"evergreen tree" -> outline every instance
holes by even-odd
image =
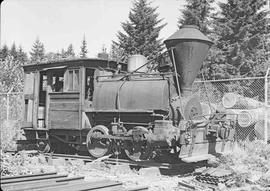
[[[63,58],[63,59],[67,58],[67,56],[65,51],[62,47],[61,54],[61,58]]]
[[[67,49],[66,53],[67,57],[71,57],[71,58],[75,57],[74,48],[73,50],[73,46],[74,45],[70,44]]]
[[[160,39],[158,39],[159,34],[160,30],[167,24],[160,24],[163,19],[158,19],[159,14],[156,13],[157,7],[151,7],[151,4],[146,0],[137,0],[133,2],[133,7],[129,14],[129,20],[121,24],[124,32],[118,32],[117,36],[118,38],[118,42],[113,42],[113,47],[118,47],[124,51],[123,56],[123,60],[121,61],[126,61],[128,56],[134,54],[141,54],[151,59],[156,58],[160,54],[164,47]]]
[[[51,52],[50,52],[45,55],[45,59],[44,60],[48,62],[58,61],[63,59],[62,54],[59,53],[59,51],[57,53]]]
[[[87,47],[87,43],[85,37],[85,35],[84,35],[81,48],[80,53],[80,58],[87,58],[87,54],[88,52]]]
[[[13,43],[10,50],[9,54],[12,56],[13,56],[13,57],[16,61],[17,57],[17,49],[15,44],[13,41]]]
[[[5,58],[6,59],[0,61],[0,91],[3,92],[8,92],[13,86],[13,91],[16,92],[24,91],[23,90],[23,79],[24,75],[22,66],[23,64],[17,60],[15,60],[13,56],[9,55]]]
[[[255,0],[229,0],[225,3],[221,2],[219,4],[221,11],[216,17],[214,29],[218,37],[216,46],[219,50],[217,57],[218,60],[213,65],[214,72],[218,78],[224,78],[239,77],[263,75],[266,70],[265,65],[268,57],[267,53],[269,50],[269,39],[270,27],[267,20],[267,11],[263,10],[263,8],[266,4],[266,0],[257,1]]]
[[[180,29],[182,25],[195,25],[199,27],[200,31],[201,31],[205,34],[208,34],[209,32],[209,27],[210,21],[209,23],[210,15],[210,11],[214,9],[211,7],[211,3],[215,2],[213,1],[215,0],[186,0],[187,4],[186,3],[185,8],[182,12],[182,18],[181,16],[178,20],[178,26]]]
[[[27,62],[28,58],[27,59],[27,55],[23,50],[21,46],[19,46],[19,48],[17,52],[17,59],[20,63],[24,63]]]
[[[116,43],[112,43],[109,55],[109,58],[112,60],[118,61],[119,62],[125,60],[124,54],[124,50],[117,45]]]
[[[4,44],[0,51],[0,60],[4,60],[8,55],[9,53],[9,49],[7,45],[5,44]]]
[[[42,61],[45,57],[45,51],[43,43],[37,38],[33,45],[32,50],[32,52],[30,52],[31,57],[31,61],[34,62],[38,62]]]

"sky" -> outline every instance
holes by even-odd
[[[14,41],[17,46],[21,45],[24,50],[30,52],[34,42],[38,37],[45,47],[46,53],[51,52],[61,52],[62,48],[66,49],[71,42],[77,55],[79,53],[82,39],[84,34],[87,42],[88,57],[96,57],[97,53],[101,51],[103,46],[109,51],[112,40],[117,40],[116,35],[118,31],[122,31],[121,22],[127,21],[129,12],[132,7],[132,0],[4,0],[1,5],[1,45],[6,44],[10,47]],[[164,18],[163,23],[167,23],[160,33],[160,38],[164,40],[177,30],[177,21],[180,15],[180,10],[186,2],[183,0],[152,0],[152,6],[158,6],[157,12],[160,14],[159,19]]]

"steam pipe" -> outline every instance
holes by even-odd
[[[177,73],[175,60],[174,53],[174,47],[172,47],[171,50],[172,60],[175,74],[177,86],[179,98],[180,108],[180,112],[183,113],[181,98],[181,93],[179,81],[178,77],[178,73]]]

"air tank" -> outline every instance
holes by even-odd
[[[172,49],[174,53],[174,58],[177,72],[180,76],[179,80],[180,88],[182,96],[189,95],[192,90],[192,85],[198,73],[207,54],[209,49],[213,42],[200,31],[197,26],[191,25],[184,25],[181,29],[176,32],[167,39],[164,42],[166,46],[169,51],[171,60],[173,63]]]

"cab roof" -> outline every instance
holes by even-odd
[[[59,69],[70,68],[74,68],[82,66],[82,67],[101,68],[107,70],[117,70],[117,66],[119,63],[122,67],[122,71],[126,71],[127,69],[127,64],[121,62],[113,61],[115,60],[110,60],[99,58],[88,58],[84,59],[77,59],[63,60],[57,61],[43,62],[35,64],[31,64],[23,66],[24,72],[39,71],[44,71],[52,69]]]

